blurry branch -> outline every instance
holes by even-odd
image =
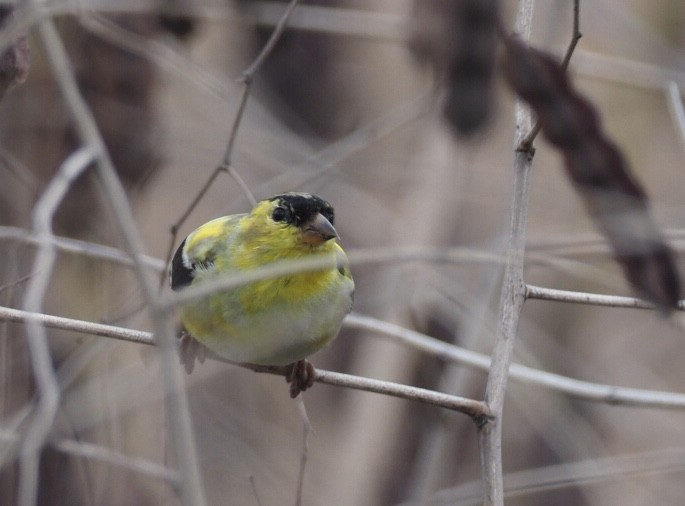
[[[346,159],[370,146],[371,144],[384,138],[430,111],[434,103],[435,95],[433,90],[423,92],[395,106],[381,116],[355,129],[338,140],[328,144],[324,148],[308,157],[304,161],[285,171],[280,175],[261,185],[256,190],[261,193],[272,194],[276,191],[281,192],[285,188],[296,189],[311,183],[318,178],[324,176]],[[311,173],[300,174],[296,171],[305,168],[311,169]]]
[[[38,274],[36,271],[31,273],[27,274],[2,285],[0,285],[0,293],[8,289],[16,287],[28,281]]]
[[[685,90],[685,72],[678,68],[668,68],[641,61],[623,58],[585,50],[578,50],[574,57],[574,71],[579,75],[601,79],[613,83],[662,92],[666,84],[670,81],[675,81],[681,90]]]
[[[681,96],[680,90],[675,81],[670,80],[666,90],[668,101],[669,111],[673,120],[682,147],[685,149],[685,110]]]
[[[295,506],[302,506],[302,501],[304,489],[304,479],[309,452],[308,441],[309,435],[313,429],[306,410],[303,395],[298,395],[296,399],[302,422],[302,446],[296,491],[296,499]],[[255,496],[259,502],[260,502],[258,497],[255,489]]]
[[[165,260],[167,265],[171,259],[176,243],[179,229],[202,199],[220,173],[224,172],[229,174],[236,182],[243,192],[251,206],[254,206],[257,202],[253,194],[245,182],[232,165],[232,156],[239,129],[251,90],[254,76],[268,56],[270,55],[285,29],[292,13],[298,4],[300,0],[291,0],[271,35],[254,61],[243,71],[240,81],[243,85],[243,90],[235,117],[232,124],[225,153],[221,162],[215,169],[195,196],[189,205],[176,222],[172,225],[170,231],[171,237]],[[166,275],[162,274],[160,282],[160,288],[165,280]]]
[[[152,478],[158,478],[169,482],[177,486],[180,484],[180,476],[178,472],[139,457],[123,454],[106,447],[90,443],[63,438],[58,438],[53,440],[49,441],[50,445],[57,450],[74,455],[97,460],[136,472]]]
[[[129,254],[119,249],[112,247],[91,242],[52,235],[42,241],[54,245],[56,249],[62,252],[81,255],[95,259],[104,260],[129,267],[133,267],[134,263]],[[22,228],[10,226],[0,226],[0,240],[13,240],[28,244],[39,245],[41,242],[33,232]],[[147,266],[160,271],[166,269],[162,260],[145,255],[141,255],[141,261]]]
[[[163,379],[170,423],[170,440],[175,447],[181,478],[180,490],[181,502],[184,506],[192,505],[203,506],[206,502],[199,474],[199,470],[187,399],[174,348],[174,336],[168,316],[156,303],[154,285],[141,258],[143,247],[124,189],[119,179],[94,118],[79,89],[64,45],[51,19],[46,17],[39,24],[39,33],[43,48],[65,103],[72,117],[77,134],[82,143],[97,154],[95,166],[98,179],[103,188],[106,199],[111,208],[115,220],[133,259],[139,284],[144,293],[159,340]],[[28,5],[36,5],[34,1]]]
[[[29,425],[21,440],[19,458],[20,464],[18,504],[24,506],[32,506],[37,502],[40,456],[56,415],[60,399],[60,391],[52,361],[46,329],[34,320],[28,320],[27,325],[27,337],[32,372],[36,382],[37,392],[36,402]],[[52,220],[57,209],[75,181],[95,160],[96,154],[89,146],[74,152],[66,159],[50,182],[34,207],[32,222],[39,242],[38,251],[33,263],[33,271],[41,274],[30,279],[24,298],[23,306],[29,313],[41,313],[57,255],[56,249],[49,239],[53,237]]]
[[[510,368],[509,377],[514,381],[542,387],[568,395],[581,400],[627,406],[667,409],[685,409],[685,394],[620,387],[583,381],[513,363]],[[439,359],[463,365],[487,372],[490,366],[490,360],[488,356],[459,347],[403,327],[371,317],[354,313],[347,316],[343,323],[346,328],[365,330],[388,337],[400,343]],[[155,345],[153,333],[138,330],[43,314],[31,314],[21,310],[0,306],[0,321],[24,323],[31,319],[46,327],[110,338],[133,343],[148,345]],[[212,355],[212,358],[218,361],[228,362]],[[278,373],[274,368],[264,372]]]
[[[503,263],[503,258],[499,255],[482,251],[463,248],[444,249],[386,248],[371,248],[360,250],[348,250],[350,265],[373,263],[429,262],[437,264],[478,263]],[[645,309],[656,309],[653,304],[638,298],[554,289],[527,285],[526,298],[603,306]],[[128,267],[134,266],[129,254],[119,249],[95,243],[56,236],[44,239],[63,252],[108,261]],[[556,241],[534,244],[530,248],[547,252],[551,248],[560,248],[549,251],[553,255],[605,253],[609,251],[606,240],[596,235],[583,235],[571,239],[564,237]],[[229,287],[278,274],[306,271],[328,264],[328,260],[315,259],[313,264],[310,259],[295,264],[286,262],[269,267],[269,271],[256,270],[247,277],[238,279],[234,276],[217,279],[210,288],[213,293],[216,289]],[[36,245],[41,242],[32,232],[18,227],[0,226],[0,240],[14,240],[29,244]],[[527,254],[529,263],[549,264],[576,274],[581,266],[572,261],[566,263],[541,254]],[[158,271],[166,271],[163,261],[143,254],[142,259],[145,264]],[[685,241],[685,231],[671,230],[666,236]],[[188,294],[189,299],[204,296],[204,291],[199,294]],[[678,309],[685,310],[685,303],[679,300]],[[599,274],[592,272],[594,281],[600,279]],[[15,281],[12,285],[24,282],[23,278]]]
[[[406,40],[407,16],[399,14],[384,13],[368,10],[309,5],[300,5],[287,24],[290,29],[362,37],[380,41],[400,42]],[[648,63],[579,49],[574,54],[574,69],[577,74],[647,89],[662,90],[669,80],[674,80],[681,89],[685,89],[685,73],[677,68],[666,68]],[[226,84],[212,77],[205,71],[197,67],[188,72],[188,65],[194,64],[163,44],[148,40],[144,43],[157,48],[147,55],[164,66],[175,68],[179,77],[195,82],[218,96],[225,97],[227,92]],[[0,34],[0,48],[7,48],[15,38],[46,14],[84,16],[83,8],[79,3],[59,1],[41,5],[39,10],[18,9],[18,23],[12,25],[9,32]],[[205,0],[188,7],[189,3],[181,3],[170,13],[214,20],[246,20],[241,10],[235,9],[230,3],[220,0]],[[160,13],[160,4],[158,0],[93,0],[88,2],[88,11],[104,14],[119,13]],[[275,26],[284,8],[281,2],[266,2],[250,1],[251,22],[268,26]]]
[[[257,506],[263,506],[263,504],[260,498],[254,477],[255,476],[251,475],[248,477],[250,484]]]
[[[71,439],[55,437],[47,439],[47,444],[56,450],[76,456],[99,461],[139,473],[151,478],[161,479],[176,485],[180,482],[178,472],[142,458],[124,454],[103,446],[81,441],[76,441]],[[17,444],[19,438],[17,434],[5,431],[0,431],[0,440],[7,444]]]
[[[618,480],[622,481],[632,477],[676,472],[681,473],[685,467],[685,448],[669,448],[664,450],[651,451],[604,458],[596,458],[573,462],[549,465],[543,467],[527,469],[505,474],[504,479],[504,495],[509,499],[542,492]],[[438,491],[429,497],[429,504],[434,505],[466,506],[479,504],[481,485],[479,481],[472,481],[450,488]],[[397,506],[419,506],[414,502],[406,502]]]
[[[406,16],[363,9],[318,5],[302,5],[293,13],[287,25],[293,29],[392,42],[404,41],[406,34]],[[207,0],[177,3],[173,9],[166,8],[157,0],[118,0],[114,2],[107,0],[88,0],[88,11],[103,14],[125,13],[130,14],[160,14],[179,15],[216,20],[229,19],[236,19],[264,26],[276,26],[280,21],[286,8],[283,2],[253,0],[239,10],[233,4],[220,0]],[[81,15],[83,11],[82,5],[72,2],[61,1],[48,4],[42,9],[54,15]]]
[[[196,63],[179,51],[177,46],[141,36],[140,34],[127,29],[98,14],[93,13],[79,16],[80,24],[84,29],[116,46],[123,48],[137,55],[148,59],[162,69],[173,72],[174,77],[185,80],[200,90],[209,94],[221,100],[226,100],[234,89],[233,84],[222,79]]]
[[[346,36],[355,36],[391,42],[400,42],[406,40],[406,16],[368,10],[330,6],[303,5],[291,18],[290,27],[299,30],[334,34]],[[245,5],[257,24],[274,25],[282,14],[284,8],[281,2],[269,1],[252,1]]]
[[[481,467],[483,485],[483,506],[503,506],[504,502],[503,490],[502,443],[502,417],[507,383],[520,316],[525,300],[525,286],[523,277],[525,241],[528,201],[532,163],[532,153],[514,149],[513,172],[513,190],[510,222],[507,241],[506,259],[500,296],[498,320],[495,345],[493,350],[484,399],[496,419],[481,427],[479,435]],[[528,41],[530,37],[534,7],[534,0],[519,0],[516,17],[516,31],[524,41]],[[519,99],[515,108],[515,133],[514,146],[518,147],[521,141],[531,130],[531,112]]]
[[[685,394],[619,387],[588,382],[543,371],[514,363],[510,366],[509,376],[513,380],[550,389],[582,400],[628,406],[668,409],[685,409]],[[344,321],[344,327],[367,330],[387,336],[412,348],[440,359],[462,364],[487,372],[490,366],[490,358],[485,355],[461,348],[409,329],[370,317],[357,314],[349,314]],[[46,327],[110,338],[145,345],[155,345],[153,333],[120,327],[61,317],[41,314],[30,314],[24,311],[0,306],[0,321],[25,323],[31,319]],[[275,368],[265,371],[280,374]],[[226,361],[212,355],[213,360]],[[318,380],[327,382],[322,376]]]
[[[480,263],[502,264],[504,260],[501,254],[476,249],[460,248],[377,247],[352,250],[348,250],[349,265],[358,265],[372,263],[388,263],[427,262],[437,264]],[[111,262],[127,267],[134,267],[130,255],[119,249],[95,243],[56,236],[51,239],[59,251]],[[533,254],[528,256],[529,262],[552,266],[572,275],[582,274],[589,279],[612,281],[611,276],[605,275],[601,270],[580,262],[561,258],[552,258],[547,254]],[[37,239],[31,232],[21,228],[8,226],[0,226],[0,239],[12,240],[28,244],[38,244]],[[153,269],[162,272],[166,270],[164,262],[153,257],[142,255],[143,262]],[[319,260],[314,260],[311,268],[319,267]],[[309,270],[304,261],[301,267],[303,271]],[[219,287],[225,282],[220,281]],[[279,267],[277,272],[282,272]]]
[[[257,57],[243,73],[242,79],[246,84],[250,81],[266,59],[271,53],[284,31],[295,8],[296,8],[300,0],[291,0],[281,16],[274,30]]]
[[[529,240],[527,250],[536,252],[543,252],[549,255],[560,256],[572,256],[602,254],[611,252],[610,246],[605,238],[595,233],[581,233],[577,234],[567,234],[555,236],[550,235]],[[675,250],[681,252],[685,251],[685,230],[679,229],[665,229],[663,233]]]
[[[509,378],[514,381],[546,388],[581,400],[608,404],[648,408],[672,409],[685,410],[685,394],[620,387],[589,382],[539,370],[512,362],[509,371]],[[487,372],[490,368],[491,358],[485,355],[453,345],[418,332],[387,322],[370,317],[352,313],[344,321],[344,326],[348,328],[361,329],[387,336],[395,341],[442,360],[464,365]]]
[[[180,291],[167,294],[162,297],[161,304],[165,309],[186,303],[196,299],[208,296],[218,291],[230,289],[248,283],[273,277],[315,270],[335,268],[344,260],[337,254],[321,254],[299,259],[275,261],[264,266],[244,272],[218,276],[214,279],[197,286],[191,286]],[[404,262],[424,261],[449,264],[459,261],[486,263],[499,263],[503,261],[501,255],[467,248],[438,249],[414,248],[400,249],[393,247],[381,247],[361,250],[349,250],[347,255],[350,265],[373,263]]]

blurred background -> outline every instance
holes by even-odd
[[[450,0],[305,0],[254,80],[231,162],[258,199],[291,190],[315,192],[336,208],[336,226],[348,251],[377,247],[464,247],[501,254],[506,240],[512,190],[513,98],[496,69],[486,129],[462,139],[443,118],[444,81],[439,54],[450,42]],[[98,10],[77,12],[65,1],[51,5],[83,93],[89,101],[128,195],[148,254],[163,260],[168,251],[170,231],[223,158],[243,90],[238,78],[262,48],[286,4],[272,1],[162,0],[158,2],[97,2]],[[510,382],[505,405],[503,447],[505,473],[522,480],[507,505],[609,505],[678,504],[685,493],[685,412],[584,403],[541,388]],[[312,505],[480,504],[477,429],[464,415],[412,402],[318,384],[304,396],[311,421],[303,504]],[[652,212],[681,259],[683,249],[685,140],[673,124],[665,91],[669,79],[685,91],[685,4],[679,0],[598,0],[581,3],[581,41],[569,67],[576,84],[601,110],[606,131],[617,141],[650,196]],[[208,361],[185,377],[208,504],[294,504],[302,445],[302,421],[282,379]],[[685,391],[685,341],[681,330],[655,312],[532,301],[525,304],[515,350],[515,362],[593,382],[675,392]],[[142,345],[49,330],[62,395],[54,436],[99,445],[161,465],[174,467],[158,357]],[[42,275],[31,271],[35,247],[11,236],[15,228],[30,229],[33,205],[64,159],[80,145],[38,39],[30,35],[31,65],[27,80],[0,101],[0,305],[21,308],[28,278]],[[451,264],[391,261],[352,266],[357,288],[353,309],[489,355],[494,343],[502,267],[474,260]],[[563,172],[559,155],[539,138],[533,168],[525,277],[528,284],[625,296],[632,293]],[[428,357],[384,337],[343,327],[338,340],[311,360],[317,367],[420,386],[481,400],[487,374]],[[50,280],[45,313],[147,330],[152,329],[133,270],[101,259],[62,253]],[[174,488],[153,473],[74,456],[48,444],[41,462],[39,503],[54,505],[177,504]],[[93,172],[84,174],[72,188],[54,220],[58,235],[123,248],[123,242]],[[34,389],[23,324],[0,323],[0,427],[8,431],[31,405]],[[179,230],[178,240],[212,217],[249,210],[249,200],[230,176],[221,173]],[[531,43],[562,58],[571,35],[572,1],[537,2]],[[0,504],[16,501],[17,460],[7,445],[0,455]],[[502,21],[512,30],[516,1],[502,1]],[[577,463],[575,476],[564,464]]]

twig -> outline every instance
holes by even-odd
[[[111,43],[150,61],[162,69],[172,72],[174,77],[184,80],[203,92],[221,100],[226,100],[234,90],[233,83],[213,74],[202,66],[196,63],[173,46],[156,39],[147,38],[112,21],[101,14],[94,13],[92,2],[89,6],[89,12],[84,14],[81,8],[75,13],[73,8],[71,14],[77,15],[81,26],[91,33]],[[158,4],[152,11],[158,14],[160,5]],[[133,10],[125,10],[121,11],[131,14]]]
[[[513,363],[510,368],[509,376],[513,380],[550,389],[582,400],[634,407],[685,410],[685,394],[620,387],[583,381]],[[384,335],[421,352],[439,358],[487,372],[490,367],[490,357],[445,342],[403,327],[371,317],[354,313],[347,316],[343,323],[345,327],[366,330]],[[36,313],[32,314],[25,311],[0,306],[0,321],[24,323],[31,319],[46,327],[110,338],[133,343],[155,346],[153,333],[143,331],[73,319]]]
[[[253,494],[254,495],[257,506],[262,506],[262,503],[260,498],[258,492],[255,481],[254,476],[250,475],[248,478],[250,483]]]
[[[231,167],[232,155],[239,128],[242,122],[244,112],[251,89],[252,82],[255,74],[272,51],[285,29],[291,14],[300,0],[292,0],[266,43],[256,58],[241,75],[240,81],[244,86],[236,115],[232,124],[226,150],[221,163],[215,170],[187,209],[172,228],[172,234],[176,234],[178,229],[203,197],[219,173],[224,172],[230,173],[238,183],[253,207],[256,203],[256,199],[242,179]]]
[[[460,412],[470,416],[479,425],[492,418],[492,412],[483,402],[421,388],[356,376],[317,369],[315,376],[315,381],[330,385],[339,386],[412,400]]]
[[[219,276],[198,286],[192,286],[181,291],[167,294],[162,298],[161,307],[168,308],[192,301],[212,294],[218,291],[230,289],[251,282],[283,275],[335,267],[340,264],[337,255],[313,255],[308,258],[276,261],[262,267],[245,272]],[[370,263],[403,262],[428,261],[438,263],[452,263],[462,261],[490,263],[502,263],[502,256],[492,253],[464,248],[440,249],[410,248],[399,250],[394,247],[380,247],[347,252],[350,265],[357,265]]]
[[[30,319],[27,322],[27,338],[33,374],[36,381],[38,397],[33,417],[21,442],[20,453],[20,467],[18,504],[25,506],[33,506],[37,500],[40,455],[44,444],[51,429],[59,404],[60,392],[52,361],[45,327]],[[95,160],[95,153],[89,148],[83,148],[71,154],[62,165],[34,207],[33,221],[39,242],[39,249],[32,269],[43,274],[30,280],[24,299],[24,306],[28,313],[41,313],[44,299],[57,255],[56,250],[49,240],[53,234],[52,229],[52,219],[61,202],[75,180]]]
[[[226,172],[235,180],[243,192],[252,207],[258,202],[240,174],[233,168],[231,161],[235,143],[250,92],[254,75],[271,53],[286,27],[291,14],[300,0],[292,0],[266,43],[254,61],[243,72],[240,80],[244,86],[236,114],[232,124],[226,150],[222,161],[215,169],[196,195],[190,204],[170,229],[171,238],[166,257],[167,265],[171,259],[177,239],[179,229],[202,199],[220,173]],[[166,279],[163,274],[160,280],[160,289]]]
[[[305,472],[308,459],[308,438],[312,428],[306,410],[302,393],[297,398],[298,408],[300,412],[302,423],[302,447],[300,459],[300,465],[297,484],[295,502],[295,506],[302,506]]]
[[[672,409],[685,410],[685,394],[660,391],[654,391],[621,387],[584,381],[536,369],[512,362],[509,371],[509,378],[514,381],[546,388],[581,400],[608,404],[646,408]],[[456,346],[409,329],[371,317],[353,313],[347,316],[344,322],[344,327],[366,330],[381,334],[412,348],[440,359],[486,371],[490,369],[491,360],[488,356]]]
[[[595,458],[566,463],[556,464],[509,473],[504,476],[505,485],[504,489],[507,500],[525,495],[538,494],[542,492],[580,486],[584,484],[594,484],[617,480],[625,480],[634,477],[671,472],[681,472],[685,466],[685,448],[671,448],[664,450],[649,451],[603,458]],[[470,481],[451,488],[438,491],[429,497],[429,504],[446,504],[462,506],[479,504],[479,498],[481,494],[481,483],[477,481]],[[418,502],[405,502],[396,506],[419,506]]]
[[[257,57],[247,69],[243,72],[242,77],[243,81],[247,82],[251,81],[254,75],[259,69],[268,56],[270,55],[285,29],[292,13],[299,3],[299,0],[291,0],[288,6],[278,22],[269,39],[266,43]]]
[[[447,249],[385,248],[371,248],[362,250],[349,250],[350,264],[407,262],[456,263],[468,262],[487,263],[499,263],[503,261],[501,256],[483,251],[460,248]],[[653,305],[635,298],[568,291],[529,286],[528,298],[617,307],[630,307],[644,309],[653,309]],[[120,249],[95,243],[57,236],[45,238],[61,252],[83,255],[90,258],[99,259],[130,267],[134,266],[131,256]],[[589,233],[587,236],[579,236],[569,241],[567,237],[560,238],[558,242],[534,244],[528,247],[555,255],[609,253],[605,238]],[[0,226],[0,240],[8,239],[34,245],[40,244],[39,239],[32,232],[22,228],[9,226]],[[163,260],[143,255],[142,260],[148,266],[159,271],[166,271]],[[532,254],[527,258],[532,262],[557,264],[545,255]],[[678,230],[666,231],[666,236],[672,241],[682,240],[683,232]],[[273,270],[266,274],[255,274],[259,279],[273,275]],[[573,264],[565,267],[576,272],[579,265]],[[289,268],[282,266],[275,273],[281,273]],[[224,281],[220,281],[217,288],[226,288]],[[227,287],[235,286],[233,281],[227,282]],[[685,304],[681,304],[681,309],[685,310]],[[558,251],[550,248],[563,248]]]
[[[685,150],[685,110],[678,85],[675,81],[669,79],[666,92],[667,94],[667,102],[669,106],[669,110],[678,134],[682,146]]]
[[[562,68],[567,69],[573,54],[579,41],[583,37],[579,27],[580,7],[580,0],[574,0],[573,7],[573,31],[571,39],[562,62]],[[525,151],[529,151],[533,148],[533,143],[541,129],[541,125],[539,121],[536,121],[532,129],[521,142],[518,149]]]
[[[499,254],[481,250],[457,247],[458,248],[373,247],[361,249],[348,249],[348,255],[351,266],[372,263],[390,263],[423,262],[438,264],[479,263],[504,264],[504,258]],[[548,265],[577,277],[581,272],[587,278],[612,284],[614,278],[601,269],[589,266],[586,262],[580,262],[568,259],[550,257],[550,253],[556,255],[566,254],[566,251],[547,251],[555,245],[546,243],[533,246],[544,253],[529,253],[527,259],[529,264]],[[129,267],[135,267],[130,255],[123,250],[95,243],[56,236],[49,239],[54,243],[58,250],[66,253],[83,255],[90,258],[100,259]],[[592,248],[587,251],[581,250],[576,254],[609,253],[608,247],[602,247],[607,241],[594,235],[584,239],[584,235],[571,242],[564,239],[557,241],[562,247],[569,248],[571,244],[578,243],[578,248]],[[0,226],[0,240],[7,239],[14,240],[29,244],[39,244],[32,232],[21,228],[8,226]],[[160,272],[166,272],[165,261],[142,254],[141,259],[145,265]],[[671,231],[666,234],[672,241],[677,240],[683,241],[683,231]],[[574,249],[567,253],[576,253]]]
[[[0,293],[4,291],[22,284],[28,281],[40,273],[36,272],[33,272],[28,274],[27,274],[16,279],[10,282],[0,285]]]
[[[502,416],[509,369],[511,363],[521,310],[525,301],[525,287],[523,279],[523,257],[525,246],[525,236],[532,153],[515,149],[513,169],[513,197],[505,266],[500,299],[500,312],[498,316],[498,328],[484,400],[494,415],[494,420],[482,426],[479,435],[483,484],[484,506],[502,506],[504,502],[502,474]],[[525,41],[529,41],[535,0],[519,0],[516,24],[516,30]],[[531,128],[531,111],[519,101],[516,105],[515,125],[516,129],[515,147],[520,146],[521,139],[529,133]]]
[[[45,442],[56,450],[73,455],[96,460],[133,471],[150,477],[164,480],[176,485],[180,482],[178,472],[142,458],[130,455],[126,455],[106,447],[86,442],[63,438],[50,438]],[[15,432],[0,431],[0,439],[9,444],[16,444],[20,438]]]
[[[656,309],[654,305],[642,299],[631,297],[588,293],[540,287],[533,285],[526,285],[526,299],[533,299],[573,303],[609,307],[643,309]],[[685,310],[685,301],[681,300],[678,304],[678,310]]]
[[[257,192],[270,194],[274,191],[281,191],[285,188],[298,188],[308,184],[325,175],[338,166],[345,160],[367,148],[371,144],[384,138],[427,113],[432,109],[435,99],[435,91],[431,88],[398,105],[383,115],[355,129],[350,133],[320,150],[275,178],[257,187]],[[303,174],[295,173],[302,170],[303,166],[311,169]]]
[[[92,258],[99,259],[127,266],[134,266],[134,263],[129,254],[117,248],[91,242],[53,235],[45,239],[58,250],[66,253],[83,255]],[[24,242],[22,243],[37,245],[41,244],[41,240],[38,239],[33,232],[22,228],[10,226],[0,226],[0,240],[9,239]],[[162,260],[146,255],[142,255],[141,260],[145,265],[159,271],[165,270],[165,265]]]
[[[423,389],[394,383],[316,369],[314,381],[322,383],[383,394],[426,403],[461,412],[473,417],[489,417],[489,411],[482,402]],[[152,333],[53,316],[31,313],[9,308],[0,307],[0,320],[19,322],[35,321],[39,324],[47,327],[86,333],[149,345],[153,345],[157,343]],[[236,364],[209,352],[208,357],[216,360],[235,365],[258,372],[285,376],[285,367],[260,366],[251,364]]]
[[[128,249],[134,261],[137,276],[149,307],[159,340],[162,362],[162,371],[172,434],[171,439],[175,446],[181,477],[181,502],[185,505],[204,505],[206,501],[199,474],[196,451],[185,390],[174,347],[174,334],[166,311],[156,304],[154,284],[141,258],[143,248],[124,189],[119,180],[93,116],[79,90],[62,41],[51,19],[44,19],[39,26],[39,31],[48,60],[70,113],[73,117],[78,135],[83,142],[97,151],[96,171],[117,224],[121,231]]]

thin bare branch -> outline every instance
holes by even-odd
[[[32,272],[2,285],[0,285],[0,293],[11,288],[14,288],[28,281],[34,277],[39,273],[35,272]]]
[[[291,14],[300,0],[292,0],[266,43],[256,58],[241,75],[241,81],[244,86],[236,114],[232,124],[225,153],[221,162],[214,170],[186,209],[172,226],[170,230],[171,236],[166,258],[167,265],[171,259],[177,239],[179,229],[206,194],[220,173],[226,172],[235,180],[243,192],[251,206],[256,205],[257,201],[249,187],[232,165],[232,156],[239,129],[251,90],[254,75],[259,69],[265,60],[273,50],[286,27]],[[160,280],[160,287],[163,286],[166,277],[163,273]]]
[[[18,503],[23,506],[33,506],[37,500],[40,454],[50,431],[59,405],[60,392],[51,357],[46,330],[34,320],[27,320],[27,337],[32,368],[37,387],[37,402],[28,428],[21,441],[20,454],[19,494]],[[95,160],[95,153],[90,148],[83,148],[71,154],[62,165],[34,207],[33,221],[40,247],[34,261],[33,271],[42,273],[29,281],[23,304],[28,313],[41,313],[45,296],[57,254],[56,250],[49,239],[53,236],[52,227],[52,220],[58,207],[76,179]]]
[[[685,110],[678,85],[675,81],[669,79],[666,92],[669,110],[678,134],[682,146],[685,150]]]
[[[134,261],[137,276],[149,307],[159,340],[163,367],[162,371],[170,421],[172,443],[174,444],[182,478],[180,489],[183,505],[205,505],[206,501],[199,473],[195,444],[183,382],[174,347],[174,334],[168,315],[156,305],[154,283],[141,258],[143,247],[124,189],[118,177],[92,114],[81,94],[72,71],[64,45],[51,19],[44,19],[39,25],[39,32],[44,50],[67,106],[73,118],[78,135],[84,144],[97,151],[96,171],[117,224],[121,231],[128,249]]]
[[[271,53],[284,31],[293,12],[299,3],[299,0],[291,0],[289,4],[285,10],[268,40],[257,57],[247,69],[242,73],[242,80],[247,83],[249,83],[254,75],[259,69],[266,59]]]
[[[135,266],[129,254],[117,248],[86,241],[53,235],[45,239],[59,251],[65,253],[83,255],[90,258],[99,259],[127,266]],[[0,241],[5,239],[19,241],[23,243],[37,245],[41,244],[41,240],[39,240],[33,232],[19,227],[7,226],[0,226]],[[165,268],[164,262],[159,259],[145,255],[141,255],[141,260],[147,266],[153,269],[163,271]]]
[[[250,485],[257,504],[257,506],[263,506],[262,502],[258,493],[254,476],[251,475],[247,478],[249,478]]]
[[[126,455],[103,446],[81,441],[64,438],[50,438],[46,443],[56,450],[69,454],[99,461],[136,472],[152,478],[162,479],[175,485],[180,481],[178,472],[142,458],[130,455]],[[16,433],[5,431],[0,431],[0,440],[12,445],[19,443],[19,437]]]
[[[472,417],[489,417],[489,412],[482,402],[414,387],[399,384],[317,369],[314,381],[322,383],[383,394],[426,403],[465,413]],[[9,308],[0,307],[0,320],[20,322],[34,321],[46,327],[57,328],[107,337],[149,345],[155,345],[156,341],[152,333],[53,316],[31,313]],[[251,364],[236,364],[210,353],[208,357],[213,359],[259,372],[285,376],[286,372],[284,367],[277,367],[259,366]]]
[[[306,409],[302,394],[297,397],[298,408],[301,414],[302,422],[302,442],[300,460],[295,500],[295,506],[302,506],[303,502],[304,480],[307,462],[308,462],[308,438],[312,428],[306,412]]]
[[[568,46],[564,57],[562,61],[562,68],[567,69],[573,54],[579,41],[582,37],[582,33],[580,31],[580,25],[579,21],[580,17],[580,0],[573,0],[573,30],[571,40]],[[521,142],[518,148],[523,151],[529,151],[533,148],[533,143],[541,129],[541,125],[539,121],[536,121],[532,129]]]
[[[685,394],[621,387],[584,381],[552,373],[513,363],[510,368],[509,377],[514,381],[542,387],[583,400],[618,405],[646,408],[672,409],[685,410]],[[403,327],[371,317],[354,313],[347,316],[343,324],[348,328],[365,330],[385,336],[419,351],[438,358],[484,371],[489,371],[491,357],[459,347]],[[46,327],[110,338],[145,345],[155,345],[154,335],[149,332],[49,315],[34,313],[0,306],[0,321],[25,323],[31,319]]]
[[[494,415],[483,402],[421,388],[340,373],[316,369],[315,381],[331,385],[339,386],[412,400],[460,412],[470,416],[479,425]]]
[[[505,474],[505,497],[509,499],[548,491],[580,486],[584,484],[594,484],[607,482],[619,479],[626,480],[635,477],[672,472],[682,472],[685,460],[685,448],[669,448],[664,450],[649,451],[603,458],[595,458],[528,469]],[[480,481],[470,481],[451,488],[438,491],[429,498],[430,504],[461,506],[476,505],[480,504],[481,486]],[[419,502],[403,502],[396,506],[419,506]]]
[[[546,388],[581,400],[608,404],[646,408],[672,409],[685,410],[685,393],[657,391],[621,387],[584,381],[536,369],[512,362],[509,371],[509,378],[513,381]],[[467,366],[487,372],[490,368],[491,358],[485,355],[450,344],[412,330],[387,322],[370,317],[353,313],[347,316],[344,322],[344,327],[365,330],[383,335],[412,348],[440,359]]]
[[[482,475],[483,481],[483,506],[503,506],[504,502],[502,472],[502,416],[509,369],[512,359],[514,344],[517,334],[520,315],[525,299],[525,287],[523,279],[523,260],[532,156],[532,152],[516,149],[531,130],[531,111],[519,101],[516,105],[513,175],[513,196],[507,248],[507,259],[505,265],[501,292],[497,334],[484,400],[494,415],[494,420],[482,426],[479,434]],[[519,0],[516,19],[516,31],[524,41],[529,41],[534,8],[534,0]]]
[[[534,299],[582,304],[598,306],[623,308],[646,309],[657,309],[653,304],[642,299],[631,297],[588,293],[540,287],[533,285],[526,285],[526,299]],[[678,310],[685,310],[685,301],[682,300],[678,302]]]

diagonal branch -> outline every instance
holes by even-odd
[[[92,113],[81,94],[72,71],[66,50],[52,20],[46,17],[39,25],[39,32],[46,55],[67,106],[73,118],[78,136],[84,144],[95,150],[97,154],[96,167],[97,176],[104,189],[104,193],[112,209],[115,220],[123,235],[127,248],[133,259],[140,285],[144,293],[159,339],[162,362],[162,372],[166,389],[172,441],[175,446],[181,477],[181,502],[185,505],[204,505],[206,502],[200,476],[188,405],[180,369],[177,363],[174,348],[174,335],[166,310],[158,306],[152,279],[142,260],[142,244],[125,191],[119,180]]]
[[[232,124],[225,153],[222,160],[203,185],[200,190],[176,222],[171,226],[171,236],[166,258],[167,265],[171,259],[177,239],[178,231],[181,226],[203,198],[217,177],[223,172],[227,173],[237,182],[252,207],[257,203],[256,199],[246,183],[232,165],[232,156],[238,132],[252,87],[253,78],[266,59],[270,55],[285,29],[292,13],[298,4],[300,0],[291,0],[267,42],[253,62],[243,72],[240,79],[244,86],[236,114]],[[162,274],[160,287],[166,277]]]

